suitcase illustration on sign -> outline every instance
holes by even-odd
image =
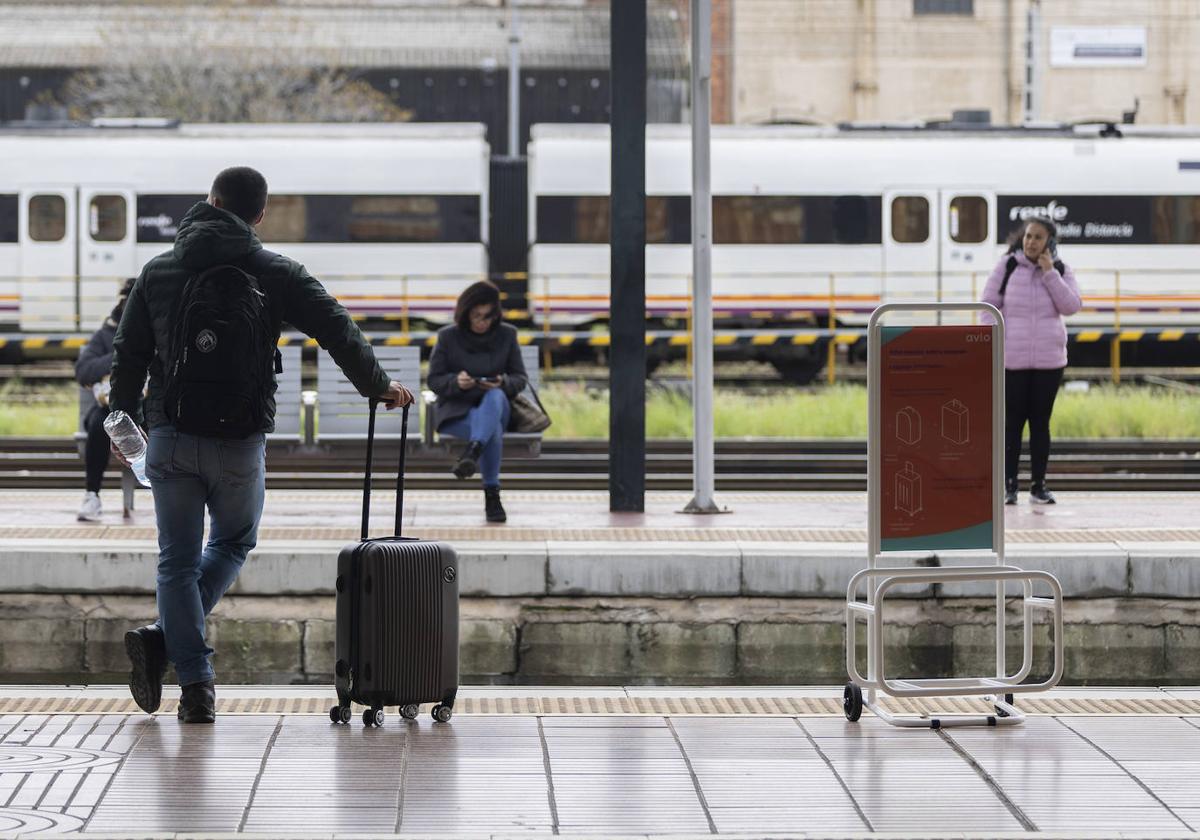
[[[922,425],[920,413],[911,406],[907,406],[896,413],[896,436],[898,440],[907,445],[914,445],[920,442],[922,435]]]
[[[965,405],[956,398],[942,405],[941,411],[942,429],[942,437],[953,443],[962,445],[969,442],[969,412]]]
[[[906,462],[904,468],[895,475],[895,508],[911,517],[915,515],[922,510],[922,500],[921,477],[914,469],[911,462]]]
[[[446,543],[401,537],[401,522],[408,407],[403,412],[394,536],[368,539],[370,492],[376,403],[372,400],[368,434],[361,541],[343,548],[338,557],[336,587],[335,685],[338,701],[329,711],[334,723],[349,723],[352,702],[368,707],[361,716],[366,726],[381,726],[384,720],[384,706],[398,706],[405,719],[416,718],[421,703],[434,702],[432,717],[441,723],[450,720],[458,686],[458,565],[455,550]]]

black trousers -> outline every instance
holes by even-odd
[[[97,405],[92,408],[85,417],[84,425],[87,435],[84,455],[85,459],[86,491],[99,493],[110,458],[110,439],[102,424],[110,412],[107,408]]]
[[[1009,483],[1017,480],[1024,428],[1028,422],[1029,428],[1032,482],[1044,482],[1051,447],[1050,420],[1056,396],[1063,377],[1064,368],[1054,369],[1038,369],[1006,370],[1005,478]]]

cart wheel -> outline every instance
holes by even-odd
[[[856,722],[860,719],[863,708],[863,701],[861,689],[853,683],[849,683],[845,686],[843,698],[843,707],[844,713],[848,721],[852,722]]]
[[[452,715],[452,709],[449,707],[438,703],[432,710],[432,716],[435,721],[445,723],[451,719]]]
[[[403,718],[407,720],[413,720],[419,715],[419,706],[416,704],[408,704],[400,707],[400,713]]]
[[[382,727],[385,718],[383,710],[379,708],[364,710],[362,717],[364,726],[369,727],[373,726],[378,727]]]
[[[329,716],[332,722],[336,724],[342,722],[341,717],[341,706],[335,705],[329,709]]]

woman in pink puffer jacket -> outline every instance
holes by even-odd
[[[1024,426],[1028,423],[1030,430],[1031,474],[1031,502],[1052,505],[1056,500],[1046,487],[1045,478],[1050,451],[1050,417],[1067,361],[1067,335],[1064,317],[1075,313],[1082,307],[1080,294],[1072,270],[1056,259],[1056,227],[1051,220],[1039,217],[1028,220],[988,279],[981,299],[999,308],[1005,319],[1006,416],[1005,451],[1006,504],[1017,504],[1017,477]]]

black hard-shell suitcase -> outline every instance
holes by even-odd
[[[369,421],[361,541],[346,547],[339,553],[336,584],[336,634],[335,685],[339,702],[330,709],[331,721],[349,723],[351,701],[368,707],[363,714],[364,725],[383,725],[383,706],[399,706],[403,718],[416,718],[420,702],[436,702],[432,715],[440,723],[450,720],[458,686],[458,603],[457,558],[454,549],[445,543],[402,537],[403,489],[408,407],[404,408],[397,490],[394,536],[368,539],[371,474],[377,402],[372,401]]]

